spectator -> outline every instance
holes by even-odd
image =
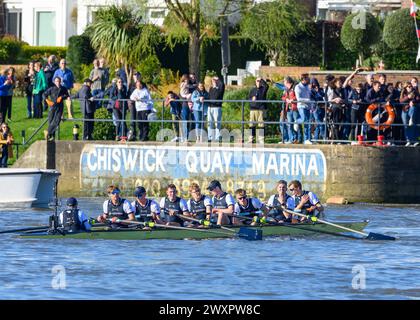
[[[43,99],[42,97],[44,92],[48,87],[48,86],[44,71],[43,71],[41,62],[37,61],[34,65],[34,69],[36,73],[35,76],[34,80],[33,93],[32,91],[33,97],[33,110],[34,108],[33,118],[42,118],[43,111],[42,104]]]
[[[385,100],[385,99],[382,92],[381,91],[381,85],[379,81],[374,81],[372,85],[372,87],[366,94],[365,100],[368,105],[374,104],[379,106],[386,101]],[[367,132],[367,139],[369,140],[373,140],[377,138],[378,132],[378,131],[370,127],[368,127]],[[380,110],[378,107],[378,112],[380,112]]]
[[[340,126],[343,118],[343,111],[345,107],[345,100],[346,100],[344,91],[342,87],[342,82],[340,78],[335,78],[328,88],[328,100],[330,103],[331,109],[332,127],[332,131],[331,135],[333,140],[341,140]]]
[[[53,79],[53,77],[56,71],[59,67],[56,61],[57,59],[55,55],[50,55],[47,60],[47,63],[44,69],[45,76],[47,80],[48,87],[50,87],[54,86]]]
[[[48,118],[48,125],[47,138],[49,141],[54,140],[56,131],[59,126],[63,113],[63,103],[69,99],[69,93],[67,88],[61,85],[61,77],[55,77],[53,81],[54,81],[55,86],[47,89],[43,94],[42,97],[47,103],[49,107]]]
[[[128,88],[128,81],[127,74],[124,67],[122,67],[120,68],[115,70],[115,73],[116,77],[122,80],[122,84],[127,88]]]
[[[198,85],[198,81],[195,73],[190,73],[189,76],[188,89],[191,94],[197,89]]]
[[[183,137],[186,141],[188,140],[189,128],[189,121],[191,120],[192,116],[192,105],[189,105],[188,100],[191,100],[192,92],[190,92],[189,87],[189,76],[188,74],[184,74],[181,78],[180,89],[180,96],[182,100],[184,100],[182,103],[182,109],[181,113]]]
[[[214,101],[209,103],[208,114],[208,137],[209,141],[220,141],[220,135],[222,115],[222,102],[216,102]],[[209,100],[223,100],[225,88],[224,84],[218,76],[214,76],[212,79],[212,84],[209,90]]]
[[[13,67],[9,67],[7,71],[7,77],[11,82],[11,86],[10,86],[4,101],[5,101],[8,121],[11,121],[12,113],[12,105],[13,93],[16,86],[17,81],[15,73],[15,69]]]
[[[304,129],[303,133],[304,139],[304,144],[312,144],[311,139],[311,126],[309,122],[310,120],[310,114],[311,90],[309,86],[309,74],[302,74],[300,78],[300,83],[296,85],[295,90],[296,97],[298,102],[297,106],[300,118],[297,123],[303,123]]]
[[[208,104],[209,103],[204,101],[209,99],[209,95],[204,86],[204,82],[199,82],[196,90],[192,94],[191,99],[193,103],[193,112],[195,121],[196,137],[196,142],[203,142],[204,120],[207,114]]]
[[[415,142],[415,123],[417,110],[419,106],[420,97],[418,92],[413,88],[412,82],[407,82],[404,86],[402,93],[401,91],[400,103],[403,104],[402,109],[402,121],[404,125],[405,136],[406,140],[406,146],[410,146],[412,142],[416,147],[418,144],[418,142]]]
[[[250,122],[251,134],[249,138],[248,143],[252,143],[254,138],[257,137],[258,143],[263,144],[264,142],[264,136],[263,132],[264,126],[264,113],[266,109],[266,102],[259,102],[267,99],[268,85],[266,81],[260,77],[258,77],[255,82],[256,84],[254,88],[252,88],[249,94],[249,100],[252,100],[250,104]],[[256,124],[258,127],[258,133],[257,135]]]
[[[71,97],[71,99],[79,99],[81,111],[84,118],[83,125],[83,140],[93,140],[92,134],[94,129],[94,116],[96,109],[96,105],[94,101],[93,101],[95,97],[92,92],[91,88],[92,84],[92,80],[89,78],[85,79],[82,87],[76,94]],[[100,95],[103,93],[99,92],[98,94]]]
[[[103,70],[104,74],[102,78],[103,82],[101,87],[105,89],[108,85],[110,78],[110,76],[109,67],[106,67],[106,62],[104,58],[100,58],[99,61],[99,67]]]
[[[148,115],[152,112],[153,107],[153,103],[152,98],[146,86],[141,80],[136,80],[136,88],[130,96],[130,100],[135,101],[136,117],[140,122],[138,122],[139,136],[139,141],[148,141],[149,129]]]
[[[25,72],[24,77],[24,91],[26,95],[27,101],[27,119],[32,118],[33,113],[32,106],[33,97],[32,93],[34,84],[35,75],[34,62],[32,61],[28,63],[28,68]]]
[[[0,128],[0,167],[6,168],[7,167],[8,159],[13,157],[13,151],[12,146],[14,139],[9,127],[6,123],[2,122]]]
[[[128,99],[127,90],[126,86],[123,84],[123,80],[118,78],[115,85],[110,92],[110,98],[112,101],[113,112],[113,116],[116,122],[116,140],[119,141],[122,137],[126,135],[126,127],[125,120],[127,109],[127,104],[126,100]]]
[[[364,85],[364,90],[366,95],[367,93],[372,87],[374,80],[375,82],[374,75],[371,73],[370,73],[365,76],[366,81]]]
[[[301,134],[300,130],[296,131],[295,132],[294,125],[297,121],[299,117],[299,114],[297,110],[296,96],[293,87],[294,83],[292,77],[286,77],[284,80],[285,89],[283,94],[282,99],[285,103],[283,110],[281,112],[281,122],[287,119],[287,126],[286,124],[287,131],[287,135],[282,124],[280,128],[283,136],[283,140],[285,144],[295,143],[299,143],[301,140]]]
[[[128,100],[128,107],[130,114],[130,129],[127,136],[128,141],[134,141],[136,136],[136,129],[137,123],[136,121],[137,117],[137,113],[135,105],[135,102],[130,100],[129,102]],[[130,85],[128,89],[128,96],[132,96],[131,95],[136,89],[136,83],[137,81],[141,81],[141,73],[136,71],[133,75],[133,84],[130,83]],[[147,87],[143,82],[143,86],[147,88]]]
[[[325,112],[325,103],[321,103],[325,100],[325,94],[323,88],[320,88],[319,81],[315,78],[310,79],[311,96],[311,100],[315,101],[311,109],[311,122],[315,122],[314,129],[314,140],[322,139],[326,138],[326,125],[324,124]]]
[[[385,99],[386,96],[388,96],[387,85],[387,78],[385,74],[379,74],[378,76],[378,80],[380,83],[380,91],[384,99]]]
[[[94,68],[91,70],[89,78],[92,82],[90,88],[92,92],[90,93],[94,96],[99,96],[103,93],[105,89],[104,80],[105,72],[100,66],[99,60],[98,59],[94,59],[93,64]],[[101,105],[101,101],[95,101],[94,104],[95,109],[99,109]]]
[[[410,81],[412,85],[413,90],[419,92],[418,83],[418,78],[416,77],[412,77]]]
[[[175,136],[172,140],[172,141],[176,141],[181,140],[179,141],[184,142],[183,132],[180,127],[181,116],[182,104],[179,100],[180,99],[178,95],[176,95],[173,91],[169,91],[164,102],[164,106],[166,107],[170,107],[170,111],[172,119],[172,125]]]
[[[60,68],[55,71],[53,78],[54,79],[58,76],[61,80],[61,85],[67,89],[69,94],[71,93],[71,90],[74,86],[74,78],[73,73],[70,69],[66,67],[67,63],[65,59],[61,59],[60,62]],[[66,102],[67,110],[69,119],[73,119],[73,114],[72,105],[70,97],[66,100]]]
[[[0,123],[2,123],[6,121],[7,106],[7,101],[6,103],[7,98],[7,94],[9,90],[12,85],[12,82],[7,76],[8,73],[7,68],[0,77]]]
[[[403,139],[403,128],[402,126],[398,126],[398,124],[402,124],[402,117],[401,119],[402,109],[400,102],[399,104],[400,96],[401,95],[399,91],[395,89],[392,83],[388,83],[387,86],[385,100],[388,103],[393,107],[395,113],[395,117],[391,131],[392,137],[395,141],[399,141]]]
[[[365,112],[366,109],[364,105],[365,95],[363,88],[363,84],[359,83],[351,92],[348,99],[351,103],[351,123],[352,123],[350,132],[349,137],[350,140],[355,140],[357,135],[359,124],[360,126],[364,122]]]

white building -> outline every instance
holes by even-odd
[[[31,45],[62,46],[66,46],[68,38],[76,33],[76,28],[77,0],[4,0],[5,12],[5,25],[6,33],[15,35]]]

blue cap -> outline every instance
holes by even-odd
[[[142,197],[146,192],[146,189],[144,187],[140,186],[139,186],[135,189],[134,194],[134,196],[138,198]]]
[[[72,197],[71,197],[67,199],[67,206],[77,206],[78,204],[78,202],[76,198]]]

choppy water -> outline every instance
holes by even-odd
[[[420,208],[395,208],[376,206],[353,205],[346,207],[327,207],[328,219],[336,221],[370,219],[367,230],[397,236],[397,241],[374,242],[322,235],[309,238],[274,238],[253,242],[239,239],[190,241],[152,240],[148,241],[58,240],[21,239],[11,234],[0,234],[2,246],[0,257],[0,299],[242,299],[420,299]],[[28,210],[23,212],[1,212],[1,228],[23,227],[47,224],[49,211]],[[99,198],[79,199],[80,206],[93,217],[100,213],[103,199]],[[65,270],[65,278],[58,275],[55,270]],[[53,289],[61,284],[65,289]]]

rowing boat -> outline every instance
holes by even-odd
[[[109,230],[102,227],[100,228],[94,228],[91,232],[69,233],[65,235],[57,234],[49,234],[46,232],[29,232],[20,234],[21,237],[29,238],[52,239],[62,238],[63,239],[93,239],[116,240],[138,240],[161,239],[169,239],[173,240],[192,239],[227,238],[232,238],[236,234],[227,232],[222,229],[213,228],[207,230],[190,228],[181,230],[167,229],[154,229],[150,230],[134,229],[123,229]],[[248,228],[253,229],[262,229],[264,237],[279,236],[309,236],[317,234],[343,235],[343,231],[339,228],[319,223],[302,223],[298,224],[272,225],[257,226]],[[362,221],[360,222],[350,222],[338,223],[338,225],[360,231],[364,229],[369,221]],[[234,226],[230,228],[237,231],[240,227]]]

